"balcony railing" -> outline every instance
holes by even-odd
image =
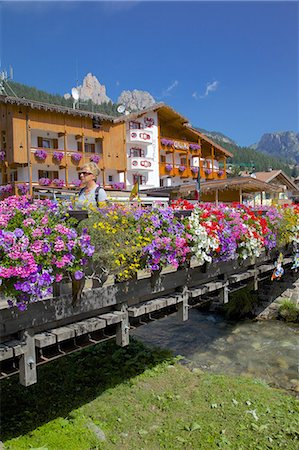
[[[80,167],[85,164],[94,160],[99,167],[99,168],[103,168],[103,163],[102,156],[97,153],[89,152],[84,152],[84,153],[74,150],[67,150],[66,153],[64,149],[45,149],[41,148],[31,147],[31,163],[36,164],[40,164],[55,165],[61,168],[67,167]],[[97,162],[97,157],[100,159]]]
[[[146,131],[142,129],[129,129],[127,133],[127,143],[131,143],[148,144],[152,144],[153,140],[152,132],[147,130]]]

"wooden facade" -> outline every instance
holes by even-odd
[[[2,183],[12,183],[16,186],[21,183],[28,182],[31,186],[38,185],[38,173],[42,172],[58,174],[58,178],[64,179],[66,187],[72,187],[72,178],[78,178],[78,172],[84,163],[89,162],[96,154],[99,158],[98,165],[102,173],[101,180],[106,188],[105,170],[110,169],[125,173],[126,161],[124,149],[124,123],[113,123],[113,117],[49,105],[45,105],[34,102],[4,97],[0,99],[0,122],[1,148],[5,153],[5,158],[2,164]],[[35,155],[36,150],[44,150],[47,154],[46,159],[41,161]],[[63,153],[62,160],[55,160],[54,152]],[[73,154],[81,154],[81,160],[77,161],[73,158]],[[94,122],[95,118],[97,120],[96,128]],[[17,175],[12,176],[12,172]]]

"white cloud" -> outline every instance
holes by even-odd
[[[165,97],[170,96],[171,91],[179,84],[178,80],[176,80],[162,92],[162,97]]]
[[[208,82],[206,85],[206,89],[204,95],[198,95],[197,91],[194,91],[192,94],[192,98],[194,98],[196,100],[205,98],[212,92],[216,91],[218,88],[220,83],[218,82],[220,81],[214,81],[212,82]]]
[[[207,83],[206,89],[205,96],[208,96],[210,92],[216,91],[219,85],[219,82],[218,81],[214,81],[214,82]]]

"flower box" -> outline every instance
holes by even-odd
[[[53,153],[53,158],[54,162],[56,162],[60,163],[62,160],[64,156],[64,154],[65,153],[56,151],[54,152]]]
[[[183,165],[180,165],[178,168],[179,172],[184,172],[186,169],[187,168]]]
[[[161,275],[170,273],[175,272],[179,269],[175,266],[171,264],[163,268],[162,269],[160,273],[161,273]]]
[[[29,192],[29,188],[28,184],[24,183],[23,184],[19,184],[18,186],[18,190],[21,195],[25,195]]]
[[[190,168],[192,169],[191,170],[193,174],[197,174],[199,170],[199,168],[194,166]]]
[[[81,161],[82,157],[82,154],[78,153],[72,153],[71,158],[73,161],[73,162],[77,163]]]
[[[150,269],[145,269],[141,270],[138,270],[137,273],[137,280],[141,279],[150,278],[152,273]]]
[[[212,169],[206,168],[204,171],[206,175],[211,175],[212,173]]]
[[[44,161],[45,161],[48,155],[47,151],[46,151],[42,149],[37,149],[34,153],[35,156],[37,160]]]
[[[94,154],[96,155],[91,155],[90,157],[90,161],[95,163],[98,164],[101,158],[99,157],[101,156]]]
[[[49,186],[52,182],[52,180],[48,178],[41,178],[38,180],[39,184],[39,185],[44,186]]]
[[[165,146],[172,146],[174,145],[174,141],[173,140],[165,139],[167,138],[162,138],[161,140],[161,144]]]
[[[218,170],[217,174],[218,176],[222,176],[224,174],[224,170]]]
[[[192,150],[200,150],[201,148],[202,147],[198,144],[191,144],[193,143],[189,144],[189,149]]]
[[[170,172],[173,168],[174,167],[170,164],[166,164],[165,166],[165,170],[168,172]]]
[[[53,179],[52,182],[56,187],[60,187],[60,188],[64,187],[65,183],[65,181],[61,179]]]

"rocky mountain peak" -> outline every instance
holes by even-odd
[[[112,100],[106,95],[106,89],[105,85],[101,85],[98,79],[91,73],[89,73],[84,77],[82,85],[78,86],[77,89],[79,92],[79,97],[82,101],[86,101],[90,100],[94,103],[99,105],[103,103],[107,103]],[[65,98],[69,97],[69,94],[65,94]]]
[[[279,132],[267,133],[263,134],[259,142],[251,147],[259,151],[270,154],[274,156],[281,157],[290,161],[291,162],[299,164],[299,133],[291,131],[285,131],[283,132]]]
[[[155,103],[155,99],[148,92],[139,90],[135,90],[131,91],[122,91],[116,103],[123,104],[127,110],[134,111],[141,110],[147,108],[151,106]]]

